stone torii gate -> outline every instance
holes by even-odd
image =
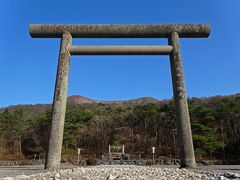
[[[54,96],[52,120],[48,151],[45,166],[46,169],[56,169],[60,168],[61,155],[66,105],[68,86],[68,79],[70,63],[70,55],[170,55],[170,60],[171,70],[175,107],[177,122],[178,141],[180,152],[181,167],[187,167],[192,168],[196,167],[193,145],[192,138],[191,129],[184,78],[183,74],[182,61],[180,50],[179,38],[205,38],[209,36],[210,32],[210,26],[205,24],[31,24],[29,30],[31,37],[36,38],[61,38],[61,45],[59,54],[58,65]],[[72,46],[72,37],[75,38],[168,38],[168,46]]]

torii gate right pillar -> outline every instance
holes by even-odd
[[[182,61],[180,50],[179,36],[177,32],[172,32],[169,37],[168,39],[169,43],[173,48],[173,49],[170,55],[170,59],[171,69],[172,79],[174,98],[175,107],[177,123],[177,131],[178,141],[180,153],[181,167],[195,168],[196,166],[194,152],[192,137],[190,121],[188,106],[186,93],[185,89],[185,85],[183,72]]]

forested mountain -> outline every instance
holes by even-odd
[[[143,98],[127,101],[114,101],[112,102],[98,101],[78,96],[71,96],[68,100],[65,122],[64,138],[63,145],[63,154],[70,155],[79,147],[85,150],[86,153],[100,155],[107,152],[109,144],[124,144],[126,148],[126,152],[133,154],[140,154],[144,157],[148,156],[151,152],[151,147],[155,145],[157,156],[178,156],[177,136],[175,115],[174,110],[174,104],[172,100],[159,101],[153,98]],[[206,98],[192,98],[188,99],[195,153],[197,157],[216,159],[240,159],[240,94],[228,96],[217,96]],[[46,150],[50,124],[51,120],[51,105],[20,105],[7,107],[0,110],[0,160],[10,158],[8,155],[11,154],[11,158],[24,158],[29,157],[34,154],[43,154]]]

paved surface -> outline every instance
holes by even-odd
[[[209,172],[218,173],[228,173],[226,172],[240,173],[240,165],[213,165],[209,166],[204,166],[198,167],[200,170]]]
[[[44,170],[44,166],[42,165],[35,165],[33,166],[0,166],[0,178],[7,177],[13,177],[19,175],[29,175],[39,173],[43,173],[48,171]],[[231,172],[232,173],[240,173],[240,165],[214,165],[212,166],[200,166],[197,168],[201,171],[207,172],[209,173],[222,174]],[[170,166],[164,165],[160,165],[162,166],[155,165],[157,166],[152,166],[150,167],[159,168],[176,168],[179,166],[174,166],[168,165]],[[61,168],[64,169],[73,168],[75,167],[76,169],[76,166],[70,165],[61,165]]]
[[[13,177],[19,175],[29,175],[39,173],[46,172],[48,171],[44,170],[44,165],[33,165],[31,166],[0,166],[0,178],[7,177],[5,176]],[[69,165],[61,165],[61,169],[73,168],[77,166]]]
[[[0,166],[0,178],[2,178],[8,176],[13,177],[15,176],[24,174],[27,175],[43,172],[44,171],[44,167],[43,165],[41,166]]]

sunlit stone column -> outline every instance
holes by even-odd
[[[172,32],[168,40],[169,40],[169,44],[173,47],[172,53],[170,55],[170,62],[171,66],[172,80],[174,95],[175,107],[177,122],[177,128],[178,140],[180,151],[181,168],[182,167],[195,168],[196,166],[194,152],[192,137],[190,121],[188,106],[187,102],[187,98],[185,89],[185,85],[183,72],[182,61],[180,50],[179,36],[177,32]]]
[[[62,36],[60,49],[59,56],[57,73],[56,80],[54,96],[53,105],[52,119],[50,135],[47,156],[45,165],[45,169],[49,169],[51,170],[58,169],[60,168],[61,156],[62,147],[63,135],[65,116],[66,106],[68,87],[68,80],[70,64],[70,54],[68,50],[68,48],[72,43],[72,38],[70,33],[68,32],[64,32]]]

